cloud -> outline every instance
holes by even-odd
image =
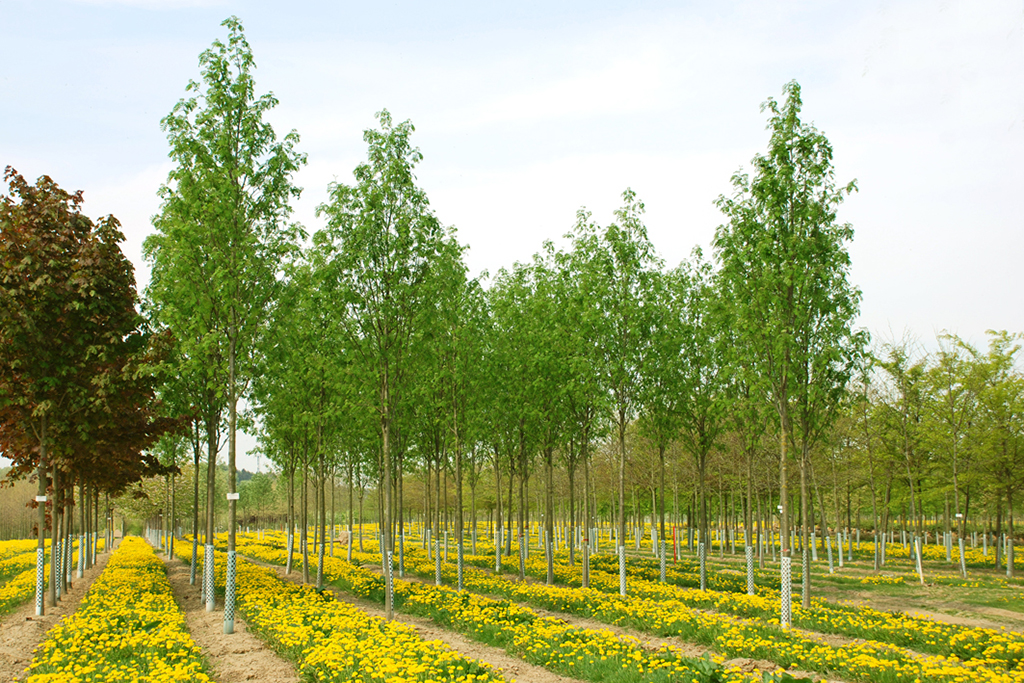
[[[528,81],[513,91],[490,94],[469,106],[453,109],[447,122],[454,128],[500,124],[527,125],[545,121],[636,114],[659,107],[664,101],[663,52],[654,46],[625,56],[618,54],[604,56],[604,62],[580,67],[565,64],[554,77]]]
[[[173,10],[223,6],[228,4],[228,0],[68,0],[75,4],[112,7],[118,6],[152,10]]]

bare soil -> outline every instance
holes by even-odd
[[[849,590],[841,592],[832,589],[826,594],[829,600],[841,599],[881,611],[902,612],[914,617],[926,618],[938,622],[962,626],[998,629],[1003,627],[1018,631],[1024,630],[1024,619],[1019,612],[989,606],[969,604],[952,599],[953,589],[943,586],[926,586],[920,594],[906,597],[890,596],[876,592]]]
[[[190,567],[177,558],[171,559],[164,558],[168,572],[168,577],[176,600],[185,616],[186,624],[195,642],[201,649],[210,667],[210,676],[220,683],[236,683],[255,680],[270,683],[297,683],[301,680],[293,664],[278,655],[259,638],[248,631],[244,620],[237,611],[235,617],[234,634],[223,634],[224,616],[222,605],[212,612],[207,612],[199,597],[199,586],[189,584]]]
[[[81,600],[87,592],[94,579],[100,575],[106,565],[111,553],[107,551],[100,554],[95,565],[83,573],[83,578],[74,580],[72,585],[55,606],[46,605],[44,616],[36,616],[34,598],[7,615],[0,624],[0,681],[18,681],[26,679],[26,669],[30,665],[33,651],[45,638],[47,631],[66,616],[75,612]]]

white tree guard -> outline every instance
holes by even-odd
[[[78,557],[77,578],[81,579],[84,575],[84,567],[85,555],[84,551],[85,543],[85,535],[80,533],[78,543]],[[190,581],[191,585],[195,585],[196,546],[197,542],[193,537],[193,545],[192,562],[190,572]]]
[[[792,598],[791,591],[792,587],[791,582],[791,558],[784,555],[781,557],[780,570],[780,625],[785,629],[790,627],[791,623],[791,602]]]
[[[706,548],[704,542],[699,542],[698,545],[699,572],[700,582],[700,590],[705,591],[707,590],[706,553]]]
[[[619,570],[620,586],[620,595],[624,597],[626,594],[627,587],[626,582],[626,569],[625,546],[621,544],[618,547]]]
[[[386,596],[391,596],[392,610],[394,606],[394,592],[393,551],[389,549],[386,553],[385,569],[386,571],[385,581],[386,579]]]
[[[440,539],[438,538],[436,542],[435,559],[435,585],[438,586],[442,585],[441,576],[441,556]]]
[[[36,616],[44,616],[44,605],[45,585],[44,581],[45,569],[45,550],[42,548],[37,548],[36,569],[35,611]]]
[[[234,631],[235,593],[236,551],[230,550],[227,554],[226,581],[225,594],[224,621],[223,632],[231,635]]]
[[[810,575],[810,557],[808,548],[804,547],[802,550],[802,580],[801,584],[802,596],[802,600],[806,602],[809,601],[809,593],[810,583],[809,579]]]
[[[399,577],[404,579],[404,541],[405,535],[403,529],[403,533],[399,535],[399,561],[398,565],[399,569]],[[333,544],[333,538],[332,541]]]
[[[204,571],[204,594],[207,613],[215,610],[214,573],[215,560],[214,557],[214,544],[208,543],[205,548],[203,567]]]
[[[748,544],[745,547],[746,570],[747,582],[747,594],[751,596],[755,594],[754,569],[754,547]]]

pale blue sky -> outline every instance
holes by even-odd
[[[413,122],[424,159],[417,174],[442,222],[457,226],[474,273],[530,258],[544,238],[557,238],[570,228],[581,205],[605,223],[628,185],[646,202],[648,232],[666,261],[674,265],[698,243],[706,247],[721,219],[712,201],[730,190],[729,176],[766,147],[768,134],[758,105],[795,77],[803,86],[804,116],[826,133],[834,145],[837,181],[857,179],[860,189],[840,212],[855,228],[853,280],[864,292],[861,323],[879,337],[909,331],[930,345],[936,331],[950,329],[983,344],[987,327],[1024,331],[1024,295],[1019,274],[1024,247],[1024,1],[620,3],[579,2],[453,3],[280,3],[131,0],[115,2],[0,0],[0,166],[11,164],[29,178],[48,173],[64,188],[85,190],[85,211],[93,217],[112,213],[122,221],[140,284],[148,280],[138,250],[158,205],[155,192],[170,168],[160,122],[198,73],[197,55],[226,32],[218,23],[232,13],[242,19],[257,62],[256,86],[281,100],[271,119],[281,133],[297,128],[310,163],[296,179],[305,189],[295,215],[311,231],[322,225],[313,213],[332,178],[346,181],[366,151],[360,136],[381,107]]]

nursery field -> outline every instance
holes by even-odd
[[[885,682],[1024,681],[1024,608],[1020,583],[995,570],[993,553],[966,551],[967,579],[939,546],[922,552],[924,584],[901,544],[889,544],[883,571],[873,571],[874,546],[867,542],[846,546],[843,567],[836,560],[831,573],[821,551],[812,568],[813,599],[810,609],[801,609],[798,562],[793,580],[792,628],[780,627],[778,566],[769,560],[755,570],[754,594],[748,594],[743,553],[715,546],[708,555],[707,589],[702,591],[695,555],[684,546],[667,558],[664,583],[649,544],[629,545],[627,595],[620,595],[617,557],[604,553],[591,557],[590,586],[583,589],[579,553],[572,564],[564,547],[556,552],[554,583],[548,586],[546,557],[534,547],[523,550],[527,581],[519,581],[518,546],[496,566],[494,546],[483,534],[459,566],[455,544],[427,544],[415,533],[407,535],[393,567],[395,620],[381,618],[386,590],[374,532],[353,547],[327,543],[321,563],[310,543],[309,584],[303,584],[302,552],[295,548],[291,573],[285,574],[288,542],[284,532],[271,530],[237,534],[237,609],[243,633],[210,635],[221,628],[227,537],[219,534],[213,547],[217,610],[202,622],[200,587],[206,555],[203,544],[196,547],[197,585],[187,583],[193,549],[189,536],[176,541],[171,559],[157,534],[127,538],[75,588],[86,596],[31,643],[23,634],[33,590],[18,587],[26,554],[34,558],[33,541],[0,542],[0,589],[7,598],[0,641],[5,665],[17,659],[12,649],[29,647],[20,668],[0,671],[5,680],[54,681],[470,681],[722,681],[739,682],[800,680]],[[315,589],[320,566],[324,590]],[[225,664],[234,649],[237,662]]]
[[[770,140],[748,170],[729,171],[728,193],[706,198],[719,212],[689,256],[675,263],[651,239],[644,200],[629,186],[597,213],[568,198],[574,214],[530,217],[538,226],[563,226],[531,256],[483,270],[417,181],[421,154],[412,121],[380,107],[362,134],[366,157],[327,185],[312,222],[293,220],[306,155],[296,128],[279,139],[267,117],[279,100],[254,86],[255,58],[239,16],[230,16],[159,128],[167,135],[170,165],[148,236],[136,234],[147,285],[139,291],[117,217],[89,218],[82,193],[5,166],[0,209],[0,486],[0,594],[0,682],[213,681],[316,682],[749,683],[798,680],[861,683],[1024,683],[1024,600],[1014,570],[1014,506],[1024,474],[1024,336],[994,321],[983,346],[938,320],[934,346],[871,335],[860,317],[864,292],[853,279],[853,225],[840,221],[839,206],[858,188],[856,179],[838,180],[828,136],[801,116],[805,95],[795,79],[761,104]]]

